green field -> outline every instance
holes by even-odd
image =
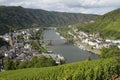
[[[88,60],[81,62],[79,62],[68,64],[52,67],[38,68],[32,68],[17,70],[10,71],[0,72],[0,80],[107,80],[111,78],[112,76],[119,75],[120,73],[120,66],[119,61],[120,63],[120,59],[118,56],[117,58],[101,59],[90,61],[86,61]]]

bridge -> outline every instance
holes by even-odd
[[[64,27],[40,27],[41,29],[46,30],[56,30],[58,28],[66,28]]]
[[[37,40],[25,40],[25,42],[35,41],[39,41],[40,43],[44,43],[48,45],[52,45],[53,44],[53,40],[54,41],[64,40],[64,43],[69,44],[72,40],[73,39],[68,39],[62,38],[64,39],[49,39]]]
[[[53,41],[57,41],[61,40],[62,39],[51,39],[47,40],[48,41],[44,40],[42,41],[44,41],[49,45],[52,45],[53,43]],[[64,40],[64,43],[69,44],[71,41],[71,39],[63,39],[62,40]]]

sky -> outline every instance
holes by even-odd
[[[68,12],[74,13],[78,13],[93,14],[99,14],[101,15],[106,13],[115,9],[120,8],[120,0],[0,0],[0,6],[21,6],[25,8],[41,9],[47,10],[50,11]]]

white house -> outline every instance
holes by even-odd
[[[116,43],[115,44],[119,43],[120,45],[120,40],[112,40],[112,43]]]
[[[120,49],[120,45],[118,45],[119,50]]]
[[[106,39],[105,42],[112,42],[112,40],[108,39]]]
[[[79,32],[79,33],[81,36],[88,37],[87,33],[86,33],[82,31]]]
[[[97,42],[89,41],[88,44],[92,46],[95,46],[99,44]]]
[[[34,29],[37,31],[40,29],[38,28]]]
[[[9,56],[8,53],[3,54],[6,56],[4,57],[8,57]]]
[[[3,38],[5,41],[9,41],[9,35],[7,34],[6,33],[3,37]]]
[[[33,47],[29,44],[25,44],[24,47],[26,49],[31,49]]]
[[[83,38],[82,43],[87,43],[88,44],[89,43],[89,39],[84,39]]]

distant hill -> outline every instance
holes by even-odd
[[[119,57],[115,59],[115,58],[102,59],[89,61],[78,62],[70,64],[67,64],[59,66],[51,67],[37,68],[33,68],[17,70],[9,71],[0,72],[0,80],[118,80],[113,78],[117,76],[120,74],[120,66],[119,61],[120,63],[120,59]]]
[[[92,20],[98,16],[98,15],[87,14],[73,13],[67,13],[59,12],[47,11],[39,9],[29,9],[18,6],[18,7],[11,6],[7,7],[3,6],[0,6],[0,33],[8,32],[11,26],[14,29],[31,28],[29,27],[35,26],[35,25],[48,27],[49,26],[54,26],[69,25],[76,24],[82,22],[86,22]]]
[[[96,31],[101,33],[102,37],[105,38],[109,38],[116,39],[120,38],[120,8],[115,10],[114,10],[104,15],[100,16],[96,18],[95,22],[93,22],[86,24],[80,24],[78,27],[78,28],[88,32],[92,32],[90,33],[95,32],[96,32]]]

